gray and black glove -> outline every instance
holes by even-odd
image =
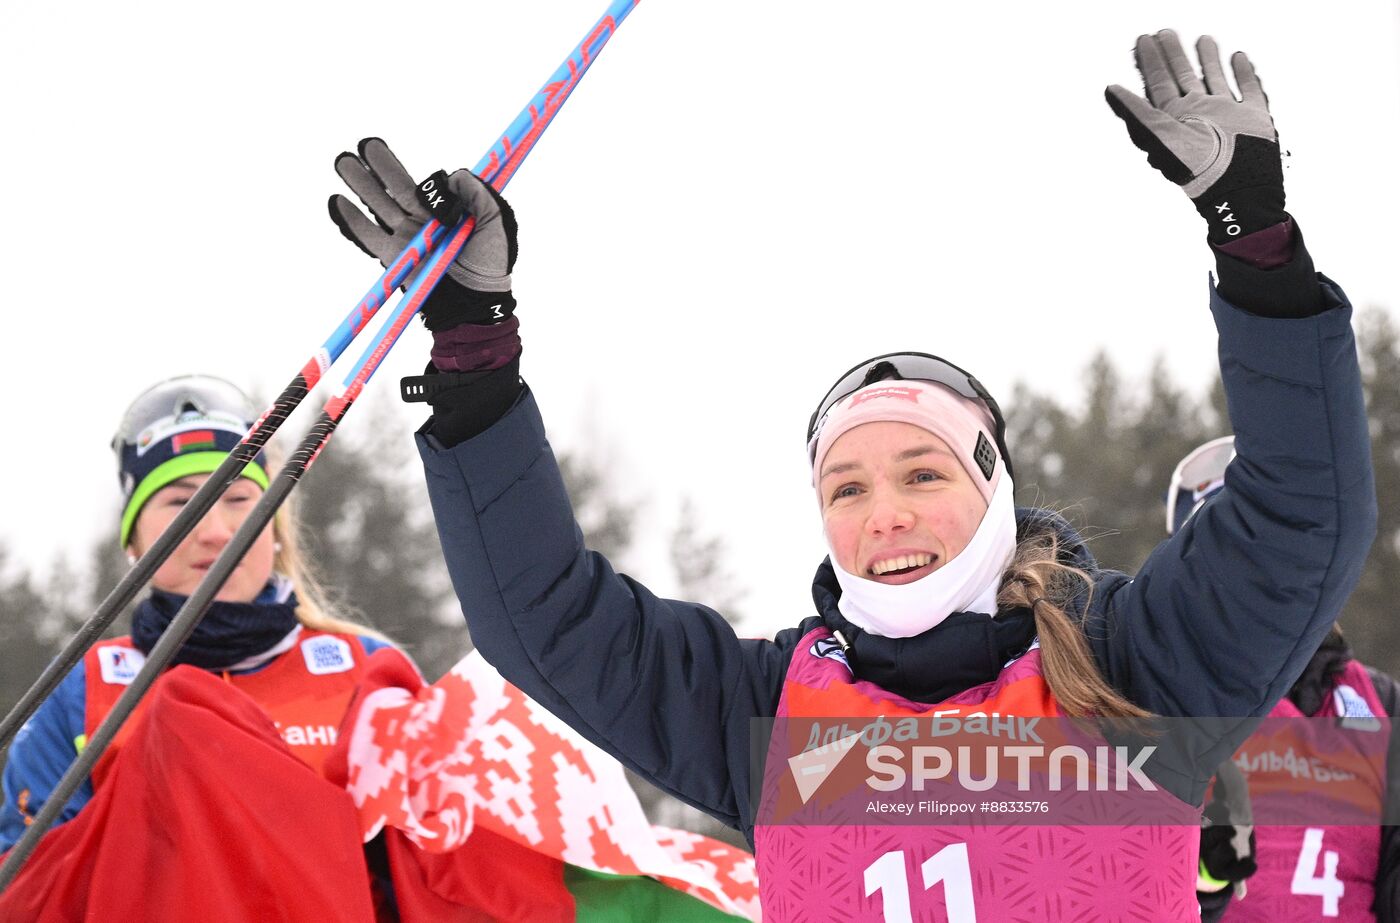
[[[333,195],[329,201],[330,216],[346,238],[388,267],[431,216],[457,204],[476,219],[474,231],[420,310],[425,324],[433,335],[432,357],[426,375],[402,380],[401,393],[406,401],[426,401],[434,408],[432,431],[444,445],[453,446],[490,426],[512,406],[521,391],[519,375],[521,348],[510,277],[517,257],[517,223],[512,209],[493,188],[468,171],[459,169],[449,177],[439,173],[418,185],[381,139],[368,138],[360,142],[357,154],[343,153],[335,160],[336,171],[368,208],[374,222],[343,196]],[[445,188],[449,202],[438,201]]]
[[[1214,38],[1202,35],[1196,47],[1205,80],[1198,76],[1173,30],[1163,30],[1154,36],[1140,35],[1135,46],[1136,61],[1144,82],[1146,100],[1116,84],[1106,89],[1107,103],[1126,124],[1132,141],[1148,154],[1148,162],[1185,191],[1209,225],[1208,240],[1216,245],[1285,221],[1283,176],[1279,143],[1262,86],[1247,55],[1239,51],[1232,56],[1231,63],[1242,99],[1236,99],[1228,86]]]
[[[475,228],[445,276],[421,308],[424,323],[432,331],[446,330],[461,324],[493,324],[510,317],[515,308],[510,275],[518,254],[516,221],[512,209],[496,191],[467,170],[458,170],[445,179],[448,190],[476,220]],[[335,170],[373,215],[373,221],[343,195],[332,195],[329,201],[329,214],[344,236],[387,268],[431,216],[432,193],[422,190],[381,138],[366,138],[358,146],[358,154],[346,152],[336,157]]]

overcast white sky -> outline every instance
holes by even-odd
[[[1130,51],[1136,34],[1168,26],[1252,53],[1288,151],[1288,199],[1321,269],[1341,282],[1356,303],[1400,310],[1396,218],[1400,213],[1400,8],[1394,2],[944,3],[769,0],[725,5],[643,0],[508,190],[523,227],[516,285],[526,349],[524,367],[559,447],[594,443],[628,496],[645,504],[644,551],[628,564],[665,593],[664,541],[683,494],[695,498],[708,530],[726,537],[756,633],[791,625],[810,610],[808,579],[823,550],[801,441],[808,414],[832,378],[856,361],[893,348],[933,351],[968,367],[1003,398],[1017,379],[1074,395],[1085,359],[1104,346],[1134,370],[1165,349],[1181,382],[1205,383],[1214,365],[1202,223],[1185,197],[1149,168],[1101,99],[1106,83],[1139,86]],[[0,536],[34,566],[110,527],[118,495],[107,441],[126,402],[151,381],[187,371],[215,372],[266,395],[281,387],[375,278],[378,268],[342,239],[326,216],[334,156],[371,133],[385,137],[415,173],[471,165],[602,11],[600,0],[249,3],[33,3],[7,8],[0,108],[6,128],[0,258],[12,292],[4,313],[0,370]],[[415,324],[371,386],[383,392],[424,365],[428,339]]]

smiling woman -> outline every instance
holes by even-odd
[[[832,629],[849,654],[854,638],[906,639],[924,635],[954,614],[1011,611],[999,624],[1006,654],[1037,637],[1041,668],[1064,714],[1143,717],[1149,714],[1106,683],[1069,611],[1087,600],[1094,582],[1060,546],[1069,529],[1050,515],[1025,516],[1020,529],[1011,499],[1014,490],[1004,444],[1004,425],[998,405],[975,379],[947,361],[921,352],[878,356],[846,372],[822,401],[809,428],[809,448],[833,574],[841,590],[837,608],[850,625]]]
[[[993,605],[994,579],[1009,560],[1016,536],[1009,516],[1010,490],[1000,493],[1005,465],[987,464],[988,434],[1002,432],[999,408],[977,395],[973,378],[935,356],[911,353],[878,357],[849,371],[825,398],[808,435],[809,449],[833,563],[845,595],[852,598],[870,585],[895,586],[915,583],[946,600],[925,597],[915,612],[904,606],[890,614],[889,604],[898,594],[886,592],[857,618],[868,628],[877,622],[886,637],[908,637],[933,627],[948,612]],[[914,375],[940,376],[943,382],[913,379]],[[920,566],[911,566],[910,556],[928,557]],[[982,533],[974,554],[963,552]],[[937,580],[921,580],[941,571]]]
[[[1149,99],[1112,86],[1107,100],[1154,167],[1183,190],[1206,221],[1220,284],[1209,293],[1238,455],[1216,500],[1150,556],[1136,577],[1101,569],[1066,521],[1046,510],[1015,510],[1013,470],[999,405],[971,374],[926,352],[882,355],[848,370],[819,402],[806,430],[809,461],[830,552],[811,584],[816,611],[771,640],[744,639],[703,603],[659,598],[583,546],[534,396],[520,379],[521,343],[511,286],[516,228],[512,210],[463,170],[451,179],[478,222],[478,238],[422,309],[435,342],[424,390],[434,411],[419,441],[442,546],[475,643],[509,680],[654,783],[742,830],[755,845],[765,919],[1197,921],[1198,808],[1214,769],[1286,691],[1355,585],[1376,524],[1376,503],[1349,303],[1338,287],[1318,274],[1284,201],[1280,151],[1262,88],[1246,55],[1231,59],[1240,97],[1231,92],[1213,39],[1201,38],[1199,74],[1173,32],[1139,36],[1136,52]],[[1110,810],[1090,825],[867,826],[846,816],[791,824],[773,805],[809,803],[800,778],[854,734],[818,739],[823,720],[919,727],[920,719],[1000,721],[1134,716],[1230,718],[1160,741],[1143,771],[1176,812],[1159,824]],[[351,184],[386,224],[426,220],[391,203],[393,190],[412,188],[401,164],[386,157],[379,185]],[[368,252],[381,230],[341,212],[340,228]],[[771,718],[813,729],[806,748],[787,752]],[[1002,346],[1008,364],[1022,361],[1034,332],[1015,328]],[[949,305],[937,322],[979,323]]]
[[[819,487],[826,533],[837,562],[845,571],[891,585],[910,583],[953,560],[968,543],[987,509],[987,502],[944,441],[912,424],[889,421],[870,423],[834,441],[830,457],[835,462],[820,473]]]

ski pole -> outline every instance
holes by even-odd
[[[318,419],[279,474],[152,649],[144,665],[52,791],[45,804],[0,866],[0,892],[9,886],[41,838],[88,775],[144,695],[195,628],[234,569],[320,452],[382,361],[463,246],[475,223],[470,217],[457,222],[444,244],[432,253],[422,273],[412,283],[397,309],[350,375],[341,393],[329,400]],[[478,166],[491,171],[491,183],[499,190],[506,185],[622,20],[638,0],[617,0],[564,62]]]
[[[439,222],[431,218],[301,369],[214,473],[205,481],[153,545],[139,559],[0,722],[0,750],[4,749],[22,726],[112,622],[262,448],[427,253],[441,241],[445,230]],[[607,39],[636,4],[637,0],[617,0],[574,52],[520,112],[472,171],[500,191],[505,187]]]

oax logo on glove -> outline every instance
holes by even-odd
[[[416,193],[419,201],[433,216],[435,220],[446,226],[454,225],[462,213],[463,207],[459,198],[449,190],[448,177],[445,171],[439,169],[416,187]]]

